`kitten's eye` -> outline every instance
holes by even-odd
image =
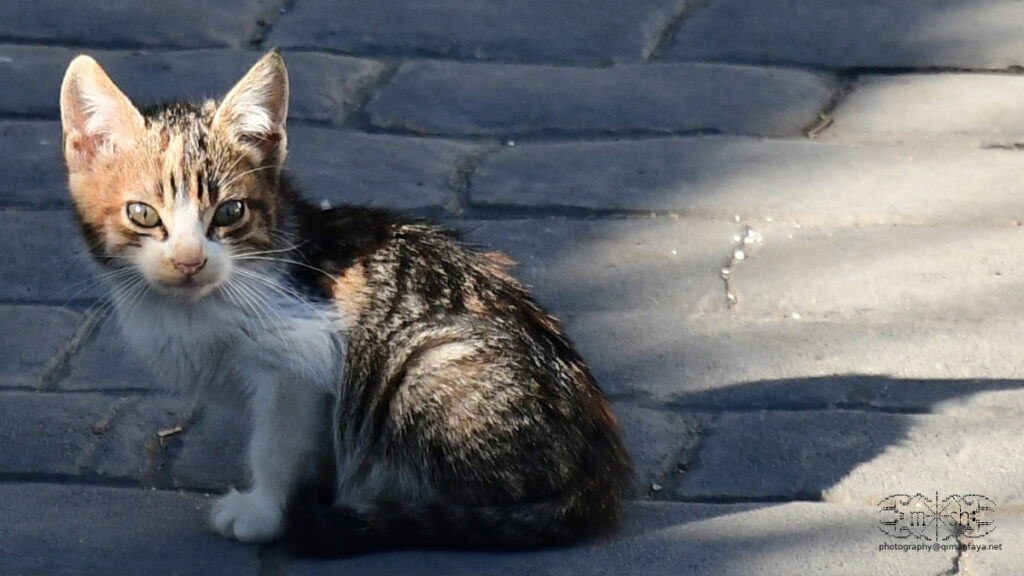
[[[213,225],[220,227],[230,226],[238,222],[243,216],[245,212],[245,204],[239,200],[229,200],[219,206],[213,217]]]
[[[132,202],[127,204],[126,209],[128,218],[135,224],[144,228],[152,228],[162,224],[156,209],[149,205],[141,202]]]

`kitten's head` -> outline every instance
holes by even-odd
[[[83,234],[95,259],[109,268],[133,268],[158,292],[189,300],[200,299],[228,280],[248,256],[279,246],[282,202],[278,189],[286,153],[286,119],[289,93],[287,71],[277,51],[265,55],[219,102],[175,103],[140,112],[91,57],[80,55],[71,62],[63,81],[60,98],[64,153],[69,176],[69,187]]]

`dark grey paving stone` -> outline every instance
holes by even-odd
[[[356,203],[406,210],[421,208],[439,208],[451,202],[455,194],[451,181],[456,168],[463,159],[478,153],[482,146],[447,140],[376,135],[295,124],[289,129],[289,169],[305,195],[316,202],[327,200],[333,204]],[[71,206],[60,148],[61,129],[58,122],[14,122],[0,122],[0,167],[8,177],[0,185],[0,205],[29,208],[38,207]]]
[[[345,203],[365,204],[404,210],[433,207],[440,208],[453,200],[455,193],[450,182],[460,161],[478,152],[481,148],[475,145],[444,140],[374,135],[294,125],[289,132],[289,153],[288,166],[306,197],[318,203],[325,200],[334,205]]]
[[[0,173],[5,174],[0,186],[0,205],[38,206],[71,205],[66,185],[67,179],[61,153],[61,128],[59,122],[0,122]]]
[[[93,429],[98,439],[96,448],[85,465],[85,472],[103,477],[136,480],[145,485],[167,485],[169,453],[179,440],[172,430],[187,418],[190,404],[185,398],[162,394],[145,397],[129,397],[119,402],[114,413]]]
[[[76,300],[91,300],[101,295],[103,291],[93,276],[91,263],[70,210],[33,211],[18,209],[0,209],[0,251],[6,255],[0,262],[0,299],[17,302],[32,302],[60,306]]]
[[[268,17],[279,3],[271,0],[229,0],[212,5],[194,0],[172,4],[146,5],[128,0],[111,0],[100,5],[70,0],[50,0],[46,2],[5,2],[0,10],[0,37],[26,42],[105,46],[158,46],[162,47],[245,46],[258,30],[258,22]]]
[[[240,487],[247,486],[248,481],[245,465],[245,459],[248,434],[248,427],[245,417],[240,408],[230,408],[214,406],[208,406],[203,408],[196,421],[187,426],[185,431],[175,439],[179,443],[169,472],[173,486],[222,492],[231,486]]]
[[[0,358],[4,359],[0,365],[0,387],[13,386],[25,387],[38,385],[44,370],[55,357],[70,343],[83,319],[82,314],[65,308],[34,306],[0,306]]]
[[[426,55],[457,59],[599,63],[638,61],[653,47],[678,8],[678,3],[670,0],[642,0],[626,3],[603,0],[589,3],[530,0],[511,3],[468,3],[454,0],[426,3],[405,0],[385,5],[348,0],[339,1],[311,0],[296,4],[275,24],[266,41],[266,45],[311,48],[362,54]]]
[[[222,97],[262,55],[262,51],[236,50],[198,50],[161,52],[94,50],[31,46],[0,45],[0,83],[21,88],[0,92],[0,113],[45,117],[59,120],[59,87],[68,64],[76,54],[85,52],[94,57],[123,92],[135,103],[141,106],[178,98],[197,99]],[[342,123],[361,98],[360,94],[384,71],[383,65],[373,61],[324,54],[295,52],[284,54],[290,73],[290,118],[324,122]]]
[[[875,527],[879,514],[876,506],[840,506],[812,503],[795,503],[768,505],[710,505],[658,502],[631,505],[622,529],[608,540],[561,549],[527,553],[404,552],[370,555],[353,559],[324,562],[287,562],[284,571],[289,576],[312,576],[332,574],[367,574],[411,572],[424,575],[472,575],[641,574],[662,575],[695,574],[784,576],[794,574],[821,575],[843,574],[866,575],[937,574],[951,566],[955,552],[901,553],[878,553],[884,537]]]
[[[710,60],[814,65],[835,68],[864,67],[946,67],[980,69],[998,69],[1024,64],[1024,40],[1017,32],[1024,21],[1024,4],[1007,0],[953,1],[941,0],[858,2],[831,0],[809,3],[798,0],[768,0],[753,5],[742,0],[717,0],[708,7],[694,14],[684,22],[671,44],[662,54],[665,59]]]
[[[860,464],[870,461],[891,446],[904,441],[910,423],[905,415],[830,410],[802,412],[756,412],[720,415],[705,430],[694,460],[672,492],[674,497],[686,499],[783,499],[818,498]]]
[[[128,348],[115,317],[109,314],[98,321],[81,350],[69,361],[66,375],[58,383],[58,388],[75,391],[96,390],[165,391],[155,376],[149,369],[144,361]]]
[[[0,473],[7,475],[76,475],[81,473],[98,439],[92,427],[105,419],[118,399],[112,397],[90,394],[68,394],[33,392],[0,392],[0,443],[5,447],[0,453]]]
[[[600,68],[574,68],[545,66],[489,65],[431,61],[402,63],[393,79],[374,94],[366,108],[375,127],[429,134],[507,136],[541,134],[621,134],[652,133],[671,134],[694,131],[709,131],[770,136],[795,135],[814,121],[831,96],[830,82],[822,76],[795,70],[697,64],[665,64]]]
[[[209,500],[200,496],[140,489],[90,486],[0,483],[0,509],[4,510],[5,521],[0,524],[0,572],[7,574],[85,575],[144,574],[159,576],[253,575],[259,572],[258,548],[230,542],[206,530],[206,516]]]
[[[503,252],[518,263],[510,272],[530,288],[539,301],[559,316],[570,318],[579,311],[669,308],[685,315],[697,316],[723,310],[726,302],[720,274],[721,265],[731,252],[732,237],[740,228],[730,223],[661,219],[616,220],[612,221],[588,220],[537,219],[532,220],[480,221],[456,222],[457,228],[468,231],[467,240],[483,249]]]
[[[516,146],[486,157],[472,176],[470,194],[473,203],[537,207],[556,206],[640,211],[655,210],[732,220],[737,214],[745,222],[766,218],[804,225],[852,225],[887,223],[926,224],[983,221],[1011,224],[1024,213],[1024,185],[1017,180],[1021,156],[1013,151],[972,149],[959,146],[914,145],[900,146],[860,146],[802,140],[763,140],[735,137],[716,136],[622,142],[561,143]]]

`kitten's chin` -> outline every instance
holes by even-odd
[[[190,282],[169,283],[161,282],[153,282],[152,285],[156,291],[166,296],[180,300],[193,302],[202,299],[215,291],[217,287],[217,283],[213,282],[202,283]]]

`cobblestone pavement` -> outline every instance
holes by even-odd
[[[1024,255],[1024,2],[1009,0],[631,0],[549,1],[184,0],[176,3],[52,1],[0,5],[0,566],[0,574],[304,575],[397,573],[438,574],[958,574],[1024,574]],[[610,539],[567,549],[504,555],[408,551],[319,564],[289,560],[277,550],[229,543],[206,531],[205,516],[212,495],[242,480],[240,417],[154,390],[147,368],[126,357],[118,334],[94,312],[104,309],[73,224],[59,153],[58,87],[74,53],[92,53],[135,101],[220,94],[273,45],[282,48],[293,78],[290,167],[311,198],[390,206],[441,219],[520,262],[518,274],[567,325],[615,405],[638,465],[637,490],[622,529]],[[888,537],[883,498],[920,492],[932,501],[956,494],[983,494],[994,509],[965,522],[958,541],[988,550],[896,551],[898,545],[955,543],[946,523],[904,507],[909,539]]]

